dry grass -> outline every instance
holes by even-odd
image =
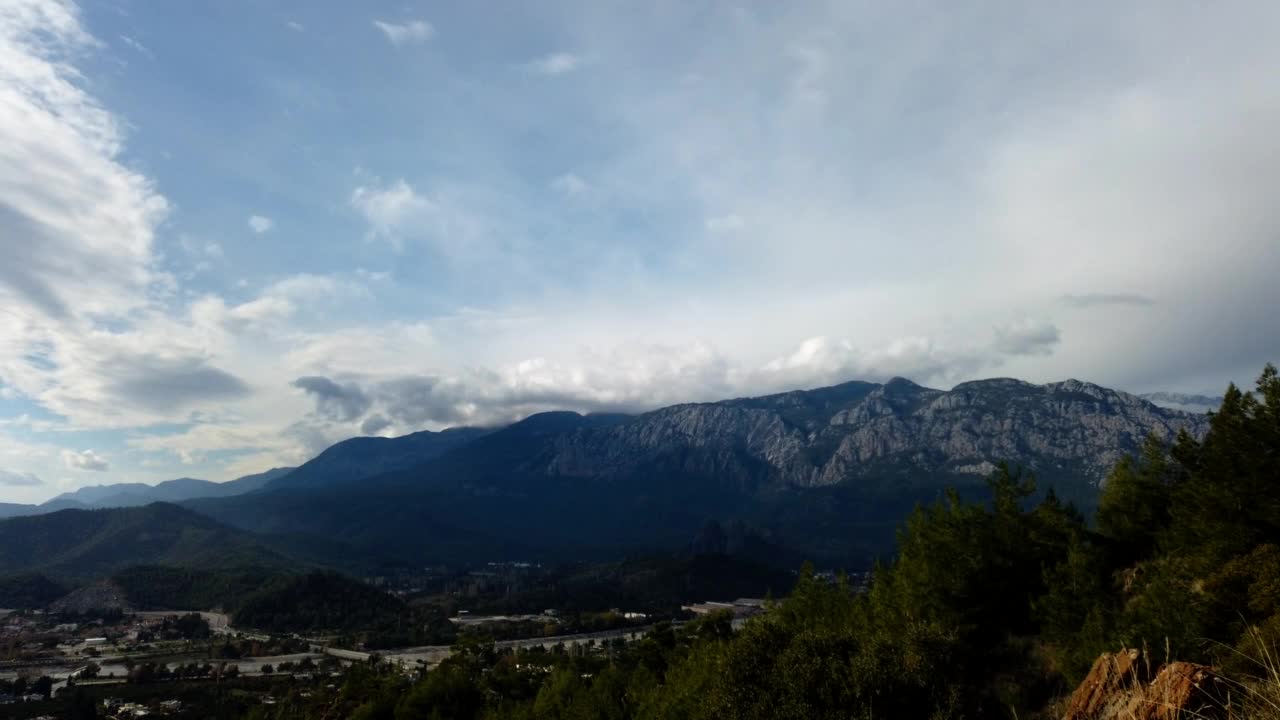
[[[1255,627],[1250,627],[1247,636],[1246,651],[1232,649],[1245,663],[1248,671],[1228,679],[1233,688],[1235,696],[1227,709],[1229,718],[1243,720],[1280,720],[1280,649],[1268,642],[1266,637]]]

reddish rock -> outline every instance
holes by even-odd
[[[1064,720],[1088,720],[1121,717],[1118,713],[1126,705],[1134,688],[1142,687],[1147,681],[1147,666],[1143,663],[1142,652],[1135,650],[1123,650],[1115,654],[1105,653],[1097,659],[1086,677],[1072,695],[1068,702]]]
[[[1151,677],[1149,664],[1139,650],[1124,650],[1118,653],[1101,655],[1094,664],[1089,674],[1069,699],[1063,720],[1178,720],[1182,718],[1215,719],[1225,715],[1226,684],[1210,667],[1185,662],[1175,662],[1164,665]]]

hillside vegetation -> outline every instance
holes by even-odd
[[[32,572],[4,576],[0,576],[0,608],[13,609],[40,608],[68,593],[68,588],[42,574]]]
[[[152,565],[128,567],[112,575],[111,581],[124,592],[131,606],[137,610],[218,610],[231,611],[246,597],[261,590],[265,585],[280,575],[280,570],[264,568],[231,568],[218,570],[184,567]]]
[[[100,577],[127,566],[142,564],[178,565],[193,567],[288,566],[288,561],[257,538],[177,506],[162,502],[142,507],[96,510],[65,510],[38,516],[11,518],[0,522],[0,575],[32,571],[65,577]]]

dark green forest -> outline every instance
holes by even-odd
[[[304,575],[275,578],[259,591],[250,595],[235,609],[234,616],[238,625],[268,631],[294,631],[303,632],[320,630],[333,631],[374,630],[389,622],[408,619],[408,608],[402,601],[367,585],[330,572],[317,572]]]
[[[0,576],[0,608],[17,608],[42,607],[66,594],[69,588],[39,573],[21,573],[7,576]]]
[[[113,574],[111,580],[122,589],[134,609],[141,610],[194,609],[231,611],[242,598],[261,590],[267,582],[279,576],[279,571],[263,568],[247,568],[227,570],[214,570],[175,566],[133,566]]]
[[[915,510],[901,527],[895,559],[877,568],[869,592],[857,593],[844,581],[828,583],[806,570],[789,596],[734,633],[727,617],[712,617],[680,627],[662,627],[642,641],[597,652],[569,651],[503,653],[468,639],[453,657],[415,681],[379,665],[356,667],[336,694],[290,697],[279,706],[252,710],[255,718],[641,718],[876,718],[1053,717],[1057,700],[1075,688],[1099,652],[1141,646],[1170,658],[1213,663],[1247,683],[1260,648],[1280,643],[1280,379],[1269,365],[1250,394],[1231,386],[1203,441],[1184,435],[1167,442],[1152,438],[1139,455],[1118,464],[1105,482],[1094,524],[1050,490],[1038,495],[1034,476],[1003,466],[989,479],[991,500],[971,503],[955,493]]]

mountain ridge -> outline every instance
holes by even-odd
[[[157,502],[174,503],[204,497],[224,497],[255,491],[267,483],[294,470],[290,467],[277,467],[266,471],[244,476],[226,482],[216,482],[186,477],[165,481],[152,485],[144,483],[117,483],[88,486],[58,495],[40,504],[0,503],[0,519],[50,513],[68,509],[97,509],[141,506]]]
[[[272,478],[259,489],[275,490],[300,487],[312,487],[358,481],[368,477],[405,468],[429,460],[490,432],[489,429],[463,426],[439,431],[422,431],[394,438],[372,437],[354,437],[339,442],[327,448],[315,457],[288,473]]]
[[[948,391],[927,388],[898,377],[884,384],[843,385],[751,398],[670,406],[637,416],[633,421],[600,433],[579,433],[561,442],[552,461],[553,473],[575,475],[609,473],[671,443],[687,442],[698,446],[742,449],[772,467],[786,484],[798,486],[831,485],[886,470],[888,465],[908,463],[923,471],[989,472],[990,464],[1003,460],[1036,470],[1059,471],[1067,461],[1076,464],[1096,484],[1117,459],[1135,450],[1148,431],[1167,439],[1183,428],[1198,436],[1208,427],[1203,418],[1160,408],[1133,395],[1074,379],[1040,385],[1004,378],[965,382]],[[841,403],[823,402],[833,391],[842,393]]]
[[[1170,440],[1181,429],[1200,437],[1208,418],[1160,408],[1133,395],[1076,380],[1039,385],[1003,378],[973,381],[944,392],[898,378],[882,384],[855,381],[823,388],[709,402],[674,405],[635,415],[596,416],[562,412],[536,414],[504,428],[486,431],[421,463],[353,480],[265,489],[245,497],[191,501],[186,505],[236,527],[258,532],[337,537],[380,552],[420,558],[493,557],[516,551],[527,555],[665,549],[684,542],[708,521],[742,522],[813,556],[872,558],[892,546],[894,525],[917,503],[931,501],[947,486],[981,494],[986,476],[1003,460],[1036,472],[1062,495],[1088,507],[1112,463],[1136,451],[1148,433]]]

